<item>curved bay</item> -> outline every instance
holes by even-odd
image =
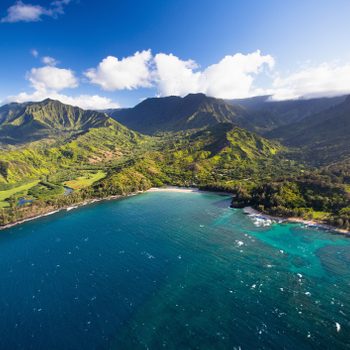
[[[157,193],[144,194],[118,201],[105,202],[27,223],[1,232],[0,241],[0,310],[0,348],[23,349],[150,349],[167,348],[230,349],[234,348],[275,349],[349,348],[350,280],[350,240],[342,236],[289,224],[276,224],[270,227],[258,228],[239,210],[229,208],[229,197],[206,193]],[[336,323],[342,327],[338,333]]]

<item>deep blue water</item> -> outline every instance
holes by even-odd
[[[241,210],[229,208],[229,197],[204,193],[164,193],[148,193],[118,201],[105,202],[37,220],[0,232],[0,349],[181,349],[350,349],[350,239],[327,232],[285,224],[262,228],[257,227]]]

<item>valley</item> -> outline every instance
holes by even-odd
[[[346,136],[349,127],[345,119],[350,115],[349,98],[344,97],[276,102],[270,101],[269,96],[251,99],[226,101],[199,94],[191,94],[185,97],[150,98],[131,109],[100,111],[87,111],[48,99],[39,103],[13,104],[0,107],[0,225],[5,225],[50,211],[85,201],[113,196],[124,196],[132,193],[166,185],[184,186],[232,193],[234,207],[251,206],[264,213],[277,216],[293,216],[321,221],[343,229],[350,228],[350,166],[347,156],[350,144]],[[330,133],[329,122],[334,126]]]

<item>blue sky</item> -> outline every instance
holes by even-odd
[[[36,0],[2,0],[0,6],[0,77],[0,102],[41,99],[50,96],[88,108],[102,108],[112,106],[131,106],[148,96],[184,95],[190,92],[203,92],[213,96],[225,98],[246,97],[259,94],[271,94],[277,99],[297,98],[301,96],[325,96],[350,92],[350,48],[349,44],[350,26],[350,0],[310,0],[300,1],[254,0],[169,0],[165,1],[73,0],[42,1]]]

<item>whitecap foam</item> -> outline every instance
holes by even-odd
[[[251,219],[256,227],[268,227],[272,225],[275,221],[268,217],[267,217],[260,215],[254,214],[250,214],[252,215],[249,215]]]

